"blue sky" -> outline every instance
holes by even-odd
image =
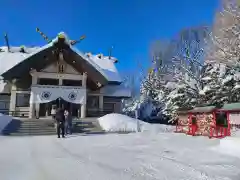
[[[45,42],[35,30],[37,26],[50,37],[55,37],[58,32],[63,31],[67,33],[73,40],[85,34],[87,38],[82,43],[78,45],[79,49],[85,52],[102,53],[107,54],[110,47],[114,45],[113,55],[119,59],[119,63],[117,66],[122,73],[137,69],[136,65],[136,61],[141,61],[145,67],[149,54],[149,47],[151,43],[156,40],[170,38],[174,36],[180,29],[191,26],[205,24],[211,24],[219,0],[40,0],[1,0],[0,11],[1,22],[0,23],[0,33],[8,32],[10,43],[12,45],[43,45]],[[3,37],[0,41],[0,46],[4,44]]]

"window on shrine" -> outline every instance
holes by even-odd
[[[0,101],[10,101],[10,95],[8,94],[0,94]]]
[[[29,107],[30,94],[17,93],[16,96],[16,107]]]
[[[104,111],[113,112],[114,112],[114,103],[106,103],[106,101],[103,105],[103,107]]]
[[[219,112],[217,113],[216,114],[216,125],[218,126],[227,127],[228,126],[227,117],[227,113],[225,112]]]
[[[38,84],[41,85],[59,85],[59,80],[57,79],[51,79],[45,78],[41,78],[38,80]]]
[[[87,109],[99,109],[99,96],[88,96],[87,101]]]
[[[80,80],[63,80],[63,86],[82,86],[82,81]]]
[[[10,102],[6,101],[0,101],[0,110],[5,110],[9,109],[9,106]]]

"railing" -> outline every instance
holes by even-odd
[[[8,115],[16,117],[28,117],[29,111],[16,111],[2,110],[0,108],[0,113],[6,115]]]
[[[219,126],[215,126],[217,127],[211,127],[210,132],[209,138],[210,136],[210,138],[214,137],[217,138],[222,138],[228,136],[232,135],[231,134],[230,129],[229,127]]]
[[[8,110],[0,109],[0,113],[6,115],[8,115],[16,117],[28,117],[29,113],[29,111],[20,111],[22,110],[16,111],[10,111]],[[103,116],[110,113],[114,113],[112,111],[108,110],[87,110],[87,117],[96,117]]]
[[[189,131],[189,124],[185,123],[183,122],[185,121],[179,120],[178,120],[176,124],[176,127],[175,132],[178,133],[188,133]]]

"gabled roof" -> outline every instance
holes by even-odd
[[[208,113],[214,111],[216,108],[216,106],[205,106],[201,107],[196,107],[193,109],[187,112],[194,113]]]
[[[222,111],[220,110],[227,111],[240,111],[240,103],[230,103],[228,104],[224,104],[223,107],[222,107],[219,109],[217,110]]]
[[[55,38],[52,42],[46,45],[41,47],[37,47],[29,48],[24,47],[25,53],[20,52],[21,47],[11,47],[9,53],[7,47],[0,47],[1,51],[0,52],[0,63],[1,61],[0,70],[0,76],[7,72],[17,65],[29,58],[49,48],[53,47],[54,43],[58,42],[58,38]],[[84,54],[70,44],[66,34],[62,33],[58,33],[63,35],[66,37],[65,41],[69,46],[72,51],[73,51],[84,60],[91,65],[98,71],[110,82],[117,82],[121,83],[121,78],[115,66],[113,59],[109,59],[108,57],[104,56],[100,58],[96,55],[86,54]]]

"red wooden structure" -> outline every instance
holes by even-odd
[[[178,114],[178,120],[176,124],[176,131],[174,132],[185,133],[193,136],[200,135],[207,136],[210,138],[214,137],[217,138],[222,138],[227,136],[231,136],[231,127],[234,126],[240,126],[240,103],[232,103],[230,104],[226,104],[222,107],[221,108],[217,108],[214,106],[196,107],[193,109],[185,111],[179,111]]]

